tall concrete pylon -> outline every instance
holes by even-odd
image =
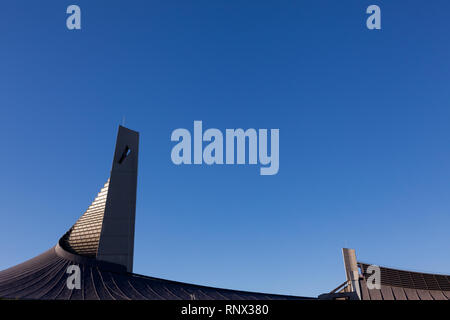
[[[135,222],[139,146],[139,133],[119,125],[111,173],[110,177],[93,202],[82,216],[63,237],[60,242],[63,247],[70,252],[91,258],[124,266],[128,272],[132,272],[133,268]]]

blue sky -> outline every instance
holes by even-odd
[[[329,291],[345,280],[340,248],[355,247],[359,260],[388,266],[450,274],[449,240],[450,208],[450,59],[448,1],[335,1],[120,1],[4,1],[0,8],[0,169],[0,270],[19,263],[52,247],[88,206],[109,176],[117,128],[125,116],[125,125],[141,133],[134,272],[187,282],[237,289],[312,296]],[[276,176],[260,176],[258,166],[175,166],[171,161],[171,132],[178,127],[192,130],[193,120],[202,120],[204,128],[280,128],[280,170]],[[382,31],[369,31],[365,26],[365,10],[372,3],[382,7]],[[78,4],[82,11],[82,31],[66,30],[66,9],[69,4]]]

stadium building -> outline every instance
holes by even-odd
[[[216,288],[161,279],[133,273],[134,239],[138,162],[139,133],[121,126],[118,133],[112,168],[110,177],[86,211],[80,218],[59,240],[55,246],[38,256],[23,263],[0,272],[0,299],[85,300],[172,300],[176,299],[189,300],[203,300],[207,299],[232,300],[251,299],[264,300],[271,299],[294,300],[313,299],[317,298],[262,293]],[[357,261],[355,251],[351,249],[343,249],[344,262],[346,281],[330,293],[322,294],[317,299],[348,300],[450,300],[450,276],[412,272],[379,267],[379,280],[376,286],[372,286],[371,265]]]

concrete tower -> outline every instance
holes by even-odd
[[[139,140],[139,133],[135,131],[119,126],[111,173],[110,177],[93,202],[84,214],[62,238],[60,244],[68,251],[79,255],[124,266],[128,272],[132,272],[133,268],[134,238],[137,183]]]

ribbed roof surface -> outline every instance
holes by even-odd
[[[163,300],[197,300],[218,299],[222,300],[259,299],[305,299],[300,297],[248,292],[207,287],[154,278],[113,270],[98,264],[95,260],[89,259],[75,261],[58,253],[58,249],[52,248],[44,253],[24,263],[0,272],[0,298],[15,299],[76,300]],[[80,267],[81,275],[81,289],[68,289],[66,283],[69,275],[66,273],[68,266],[76,264]]]
[[[88,257],[94,258],[97,254],[104,215],[109,185],[109,178],[108,180],[100,191],[95,199],[82,216],[63,237],[61,244],[67,251]]]
[[[370,265],[365,263],[357,263],[360,265],[363,277],[360,281],[361,287],[362,300],[450,300],[450,276],[416,272],[380,267],[380,275],[381,289],[373,289],[369,290],[367,286],[367,280],[370,275],[366,272]]]

